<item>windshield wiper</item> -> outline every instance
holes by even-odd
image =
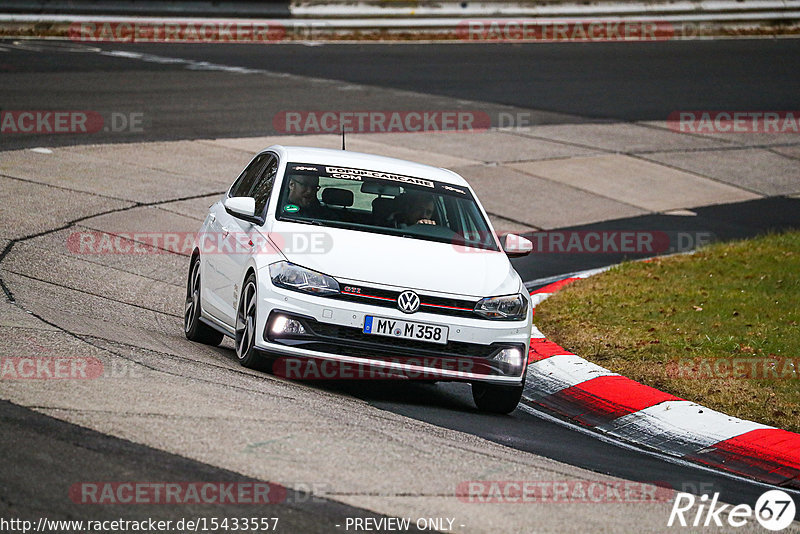
[[[320,221],[316,220],[293,219],[284,218],[279,220],[291,222],[309,225],[324,226]]]

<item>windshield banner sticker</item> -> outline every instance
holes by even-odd
[[[325,167],[326,171],[331,177],[361,181],[363,177],[378,179],[389,180],[417,185],[430,188],[435,188],[434,182],[424,179],[394,174],[378,171],[359,169],[336,167]]]

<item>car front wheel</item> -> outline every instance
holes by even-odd
[[[260,368],[260,356],[255,348],[257,300],[256,279],[254,274],[250,274],[246,280],[242,290],[237,313],[235,335],[236,353],[240,363],[244,366],[250,368]]]
[[[511,413],[517,406],[521,398],[523,392],[525,381],[523,376],[522,385],[516,386],[507,386],[478,382],[472,383],[472,393],[474,401],[479,410],[490,413],[505,414]]]

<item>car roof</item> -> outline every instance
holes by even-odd
[[[287,162],[320,164],[380,171],[429,179],[455,185],[468,186],[467,182],[459,175],[449,170],[400,159],[350,151],[308,147],[274,145],[264,149],[276,152]]]

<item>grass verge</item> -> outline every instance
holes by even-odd
[[[694,254],[623,264],[610,271],[570,285],[537,307],[535,323],[549,339],[582,357],[622,375],[730,415],[800,432],[800,239],[800,232],[790,232],[743,241],[712,245]]]

